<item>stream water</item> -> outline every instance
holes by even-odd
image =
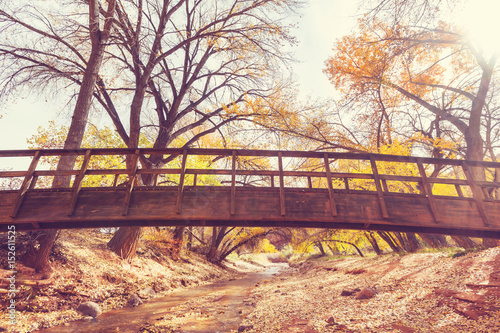
[[[205,303],[201,306],[201,310],[208,315],[202,320],[195,318],[186,320],[175,332],[192,333],[219,333],[237,331],[241,320],[252,310],[252,305],[245,301],[249,296],[256,284],[267,280],[287,266],[286,264],[274,265],[261,272],[247,274],[244,278],[226,281],[221,281],[211,284],[187,289],[173,293],[167,296],[155,298],[141,305],[134,308],[127,307],[106,312],[102,314],[93,321],[86,321],[82,320],[73,322],[66,326],[59,326],[43,330],[37,333],[77,333],[81,332],[90,333],[124,332],[137,333],[144,323],[153,323],[158,319],[169,315],[174,312],[172,308],[194,300],[214,294],[218,296],[210,302]]]

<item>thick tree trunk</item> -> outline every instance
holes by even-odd
[[[218,254],[219,247],[222,242],[223,239],[227,230],[227,227],[213,227],[212,240],[211,242],[209,251],[207,255],[207,259],[211,262],[220,262],[220,257]]]
[[[107,245],[109,249],[119,255],[123,259],[130,260],[135,256],[139,241],[142,231],[142,227],[128,227],[126,228],[121,228],[117,230],[112,238]]]
[[[179,226],[175,228],[174,235],[173,239],[174,239],[176,248],[172,249],[173,256],[174,254],[174,259],[177,260],[180,256],[182,252],[183,242],[183,240],[185,228],[184,226]]]
[[[215,258],[217,249],[216,241],[217,243],[217,227],[212,227],[212,239],[210,245],[209,250],[207,254],[207,259],[212,262]]]
[[[99,5],[97,0],[89,0],[89,27],[92,46],[90,55],[80,88],[73,115],[72,120],[64,146],[65,149],[80,149],[88,119],[92,99],[100,68],[102,64],[105,46],[110,33],[112,20],[110,19],[114,14],[116,1],[112,0],[108,1],[108,9],[103,31],[101,32],[99,28]],[[41,231],[36,234],[39,247],[30,247],[27,249],[26,256],[22,261],[29,267],[35,268],[38,271],[50,271],[49,256],[56,238],[57,230],[49,230],[47,231]],[[57,166],[57,170],[72,170],[76,160],[76,155],[61,156]],[[70,177],[54,177],[52,187],[69,187],[71,179]]]
[[[25,266],[33,268],[38,272],[43,273],[43,278],[49,278],[52,274],[52,268],[49,263],[49,257],[56,239],[58,232],[59,231],[55,229],[38,232],[32,232],[31,234],[32,242],[29,246],[26,253],[23,258],[22,261]]]

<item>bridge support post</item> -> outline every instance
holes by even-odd
[[[329,194],[329,198],[331,214],[334,217],[336,217],[338,213],[337,214],[337,209],[333,194],[334,194],[332,183],[331,173],[329,159],[327,152],[324,155],[324,162],[327,180],[328,190]]]
[[[463,160],[461,162],[463,170],[469,185],[471,189],[476,206],[481,217],[483,221],[484,226],[488,226],[490,225],[488,217],[486,211],[484,207],[483,199],[483,195],[482,191],[475,181],[473,173],[471,168],[467,161]]]
[[[16,199],[15,204],[12,210],[11,217],[15,218],[18,213],[25,196],[27,190],[30,183],[33,179],[32,178],[41,155],[40,151],[36,151],[31,162],[28,170],[25,175],[23,182],[20,188]]]
[[[181,214],[182,207],[181,206],[184,187],[184,183],[186,167],[187,157],[187,151],[188,150],[184,149],[180,173],[180,178],[178,187],[178,191],[176,207],[176,212],[177,214]]]
[[[283,167],[282,156],[282,152],[279,152],[278,155],[279,172],[280,190],[280,202],[281,216],[285,216],[286,214],[286,206],[284,188],[284,182]]]
[[[428,199],[430,209],[436,223],[440,222],[440,217],[436,205],[432,191],[432,187],[428,179],[422,162],[420,158],[417,159],[417,164],[422,182],[424,193],[427,197]]]
[[[389,215],[387,210],[380,179],[376,163],[376,161],[372,155],[370,155],[370,162],[372,170],[373,177],[374,179],[378,197],[380,207],[383,218],[389,218]]]
[[[132,158],[132,163],[131,168],[128,173],[129,173],[129,183],[128,183],[124,201],[122,215],[124,216],[128,215],[128,211],[131,197],[134,186],[134,183],[136,178],[138,165],[139,155],[140,151],[137,149],[134,154]]]

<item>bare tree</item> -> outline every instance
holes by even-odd
[[[230,0],[226,1],[184,0],[173,1],[163,0],[117,0],[109,41],[94,96],[99,105],[107,112],[124,142],[131,148],[141,147],[141,138],[146,134],[156,148],[172,146],[191,146],[201,138],[212,133],[223,134],[223,127],[232,122],[249,120],[259,112],[240,106],[256,98],[266,98],[281,87],[285,65],[289,58],[284,51],[284,45],[293,41],[283,20],[299,4],[300,0]],[[19,45],[11,41],[0,45],[0,55],[10,70],[5,72],[0,83],[4,92],[11,92],[29,82],[61,82],[82,85],[79,75],[86,70],[81,44],[86,42],[85,27],[72,15],[61,17],[61,21],[54,22],[35,9],[31,13],[45,30],[29,25],[26,17],[19,18],[3,9],[0,14],[5,26],[20,26],[37,35],[29,40],[55,41],[51,48],[34,42],[27,45]],[[109,244],[112,250],[125,258],[134,256],[141,228],[121,228]],[[168,161],[160,156],[139,156],[140,164],[142,168],[159,168]],[[151,178],[143,177],[135,181],[149,185]],[[175,233],[182,239],[182,228]],[[128,158],[127,163],[131,167],[132,160]]]
[[[79,59],[74,61],[76,66],[78,60],[83,71],[72,119],[67,138],[64,145],[65,149],[76,149],[80,148],[87,122],[100,67],[103,61],[105,47],[110,34],[112,20],[116,4],[115,0],[108,1],[108,7],[101,17],[99,10],[101,4],[96,0],[88,0],[88,32],[90,37],[91,47],[90,54],[87,61],[81,53]],[[49,256],[59,230],[38,231],[31,236],[34,240],[28,249],[23,262],[28,266],[50,274],[51,270],[49,262]],[[13,31],[18,29],[33,33],[56,45],[60,43],[68,45],[67,40],[52,29],[44,30],[21,20],[15,15],[2,10],[0,14],[4,22],[9,22]],[[27,58],[33,68],[38,65],[35,56],[38,52],[43,53],[40,49],[28,51],[16,49],[13,45],[4,44],[1,52],[4,58],[15,61]],[[58,161],[57,170],[72,170],[77,156],[64,156]],[[54,177],[53,187],[68,187],[71,181],[70,177],[60,177]],[[6,82],[5,88],[14,83],[17,75],[11,75]],[[40,73],[41,77],[50,64],[46,64]],[[21,72],[28,68],[21,66]],[[51,28],[47,24],[45,28]],[[104,24],[99,23],[103,20]]]

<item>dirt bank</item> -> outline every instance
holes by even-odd
[[[53,276],[49,279],[45,279],[31,269],[25,267],[18,262],[16,266],[16,284],[19,291],[16,295],[17,322],[14,326],[10,324],[7,315],[7,297],[0,297],[1,312],[0,331],[17,332],[30,332],[68,323],[85,317],[76,311],[79,304],[86,301],[97,302],[103,313],[115,309],[123,308],[133,293],[139,294],[144,300],[165,296],[191,287],[209,284],[218,281],[240,278],[248,272],[263,270],[262,266],[240,262],[225,269],[207,262],[203,256],[191,253],[176,260],[169,259],[167,248],[147,240],[142,241],[136,257],[130,263],[120,259],[106,248],[106,244],[111,236],[97,230],[84,229],[76,231],[62,230],[55,247],[51,264],[54,269]],[[1,289],[7,289],[6,277],[10,274],[6,263],[7,253],[2,246],[0,257],[4,261],[0,267]],[[19,236],[17,247],[22,249],[23,239]]]
[[[401,256],[392,254],[368,258],[348,258],[332,260],[319,259],[294,265],[269,282],[260,285],[255,289],[250,301],[255,304],[255,308],[244,320],[242,325],[250,328],[244,332],[309,332],[404,332],[500,332],[500,247],[468,254],[456,258],[444,253],[426,253]],[[362,289],[368,298],[356,299]]]

